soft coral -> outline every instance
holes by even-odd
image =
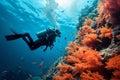
[[[83,72],[80,76],[81,80],[105,80],[102,75],[101,75],[97,72],[85,71],[87,72]]]
[[[53,76],[53,80],[74,80],[73,76],[71,75],[73,74],[64,73],[66,74],[59,76],[61,75],[55,75]]]
[[[100,33],[99,37],[102,38],[107,38],[111,39],[112,37],[112,29],[110,28],[106,25],[104,27],[100,28],[101,35]]]
[[[106,68],[109,70],[113,70],[112,74],[114,75],[112,77],[111,80],[119,80],[120,78],[119,74],[120,76],[120,55],[116,55],[115,57],[110,58],[108,62],[105,64],[107,64]]]
[[[110,20],[112,24],[118,24],[120,19],[120,13],[119,15],[120,11],[120,1],[118,0],[103,0],[104,2],[103,1],[104,9],[107,11],[108,10],[111,16],[111,19]]]

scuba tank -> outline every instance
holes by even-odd
[[[54,32],[54,30],[50,29],[46,29],[48,30],[44,30],[36,33],[37,37],[40,39],[48,37],[48,36]]]

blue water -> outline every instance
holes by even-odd
[[[22,68],[22,70],[24,70],[32,74],[33,75],[44,75],[52,64],[60,57],[64,55],[65,53],[65,46],[66,48],[68,44],[74,40],[77,32],[76,27],[78,23],[78,19],[81,14],[81,9],[82,9],[86,6],[93,6],[91,5],[94,0],[62,0],[65,1],[71,1],[71,3],[64,4],[66,3],[58,3],[53,0],[0,0],[0,73],[6,70],[14,70],[18,67]],[[5,35],[12,34],[13,34],[10,29],[12,28],[14,30],[19,33],[23,33],[28,32],[32,37],[35,41],[37,38],[36,33],[40,31],[44,30],[48,28],[54,28],[54,27],[60,30],[61,32],[61,36],[60,38],[56,38],[56,42],[54,44],[54,48],[51,50],[48,48],[46,52],[43,52],[44,46],[37,49],[33,51],[31,51],[24,41],[22,39],[18,39],[13,41],[6,41],[5,36]],[[43,63],[42,67],[39,67],[39,65],[42,61]],[[61,0],[57,0],[59,1]]]

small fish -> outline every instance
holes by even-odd
[[[28,77],[32,80],[33,77],[32,74],[28,74]]]
[[[41,68],[43,64],[43,60],[41,63],[40,61],[39,67]]]

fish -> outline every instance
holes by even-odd
[[[32,80],[33,77],[32,74],[28,74],[28,77]]]
[[[43,65],[43,61],[41,61],[39,65],[40,69]]]

